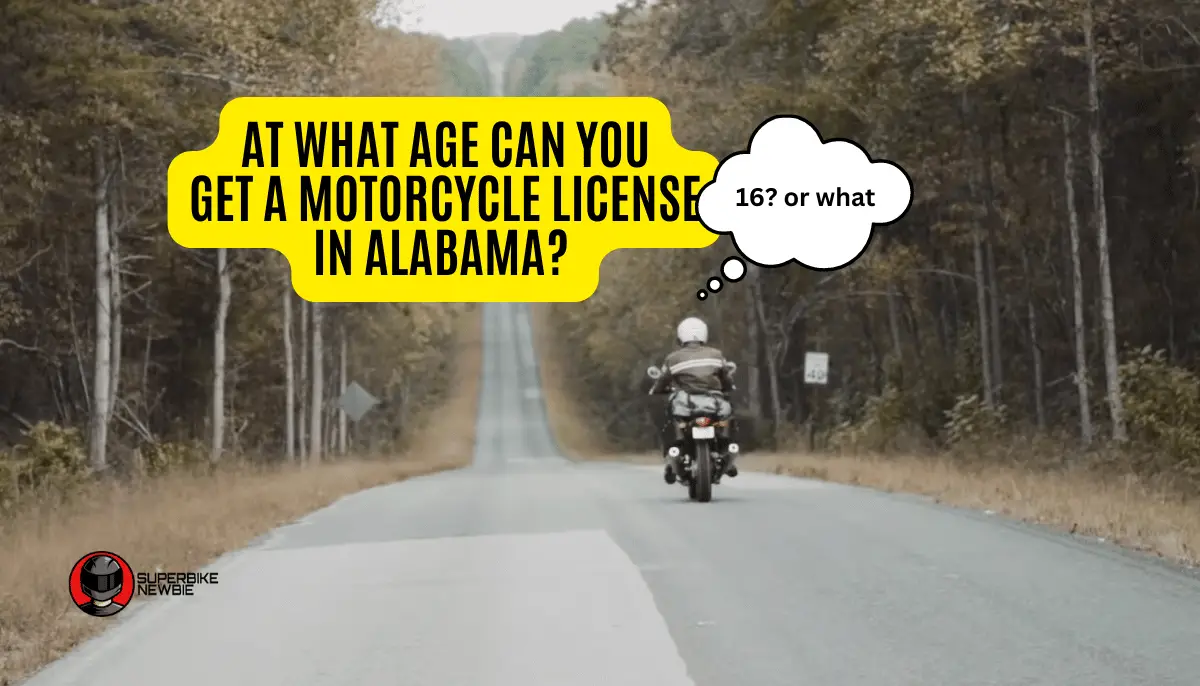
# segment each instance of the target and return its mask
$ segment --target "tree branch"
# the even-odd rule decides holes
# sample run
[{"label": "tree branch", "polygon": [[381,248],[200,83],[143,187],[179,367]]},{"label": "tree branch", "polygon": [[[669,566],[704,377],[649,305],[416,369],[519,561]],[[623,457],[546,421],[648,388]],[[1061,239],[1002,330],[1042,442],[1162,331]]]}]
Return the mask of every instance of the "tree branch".
[{"label": "tree branch", "polygon": [[25,345],[11,339],[4,338],[0,338],[0,348],[7,346],[11,346],[23,351],[36,353],[41,352],[41,347]]},{"label": "tree branch", "polygon": [[930,268],[928,269],[917,269],[913,270],[914,273],[938,275],[961,279],[973,283],[977,280],[973,276],[966,274],[942,269]]},{"label": "tree branch", "polygon": [[204,80],[228,86],[250,90],[257,86],[262,84],[248,83],[236,80],[220,75],[186,70],[166,69],[158,69],[156,70],[129,70],[135,73],[151,73],[200,80]]},{"label": "tree branch", "polygon": [[3,277],[8,278],[14,277],[20,272],[32,265],[40,256],[52,250],[53,245],[42,248],[35,253],[20,264],[13,268],[7,271],[2,273]]}]

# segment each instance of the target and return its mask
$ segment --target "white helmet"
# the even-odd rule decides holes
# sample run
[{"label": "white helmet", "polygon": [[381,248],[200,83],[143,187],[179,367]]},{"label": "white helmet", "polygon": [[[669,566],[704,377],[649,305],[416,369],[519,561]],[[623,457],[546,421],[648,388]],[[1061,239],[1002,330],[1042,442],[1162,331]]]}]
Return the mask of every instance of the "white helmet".
[{"label": "white helmet", "polygon": [[677,328],[677,339],[680,344],[692,342],[703,344],[707,342],[708,336],[708,328],[704,321],[695,317],[689,317],[680,322]]}]

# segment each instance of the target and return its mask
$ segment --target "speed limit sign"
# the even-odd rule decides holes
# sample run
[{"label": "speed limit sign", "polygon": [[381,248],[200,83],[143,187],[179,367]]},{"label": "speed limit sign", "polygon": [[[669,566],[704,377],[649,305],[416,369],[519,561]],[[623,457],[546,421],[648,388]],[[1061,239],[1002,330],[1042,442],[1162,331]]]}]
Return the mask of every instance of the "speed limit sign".
[{"label": "speed limit sign", "polygon": [[828,382],[828,367],[829,357],[828,353],[818,352],[807,352],[805,356],[804,375],[804,380],[806,384],[826,385]]}]

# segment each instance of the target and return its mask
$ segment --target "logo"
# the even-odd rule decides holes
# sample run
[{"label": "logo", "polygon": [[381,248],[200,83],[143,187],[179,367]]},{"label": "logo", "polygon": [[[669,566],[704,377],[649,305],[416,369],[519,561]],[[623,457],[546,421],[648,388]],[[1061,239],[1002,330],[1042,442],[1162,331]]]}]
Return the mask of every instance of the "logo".
[{"label": "logo", "polygon": [[216,585],[219,581],[217,572],[174,572],[134,573],[130,565],[120,556],[108,551],[93,551],[76,562],[69,577],[69,590],[73,601],[80,610],[92,616],[105,617],[115,615],[125,608],[135,595],[180,597],[193,595],[197,585]]},{"label": "logo", "polygon": [[72,568],[69,579],[69,589],[72,600],[81,611],[94,617],[107,617],[115,615],[124,609],[133,597],[135,589],[135,575],[129,564],[120,556],[108,551],[94,551],[79,559]]}]

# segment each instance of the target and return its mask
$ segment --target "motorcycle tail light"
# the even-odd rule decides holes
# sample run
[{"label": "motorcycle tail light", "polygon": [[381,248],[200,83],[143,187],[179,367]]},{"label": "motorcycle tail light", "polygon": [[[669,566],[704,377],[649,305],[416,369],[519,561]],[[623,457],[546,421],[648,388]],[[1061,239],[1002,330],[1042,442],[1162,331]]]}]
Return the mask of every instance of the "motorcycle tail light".
[{"label": "motorcycle tail light", "polygon": [[713,422],[709,418],[705,417],[697,418],[695,422],[697,426],[706,427],[704,426],[708,426]]}]

